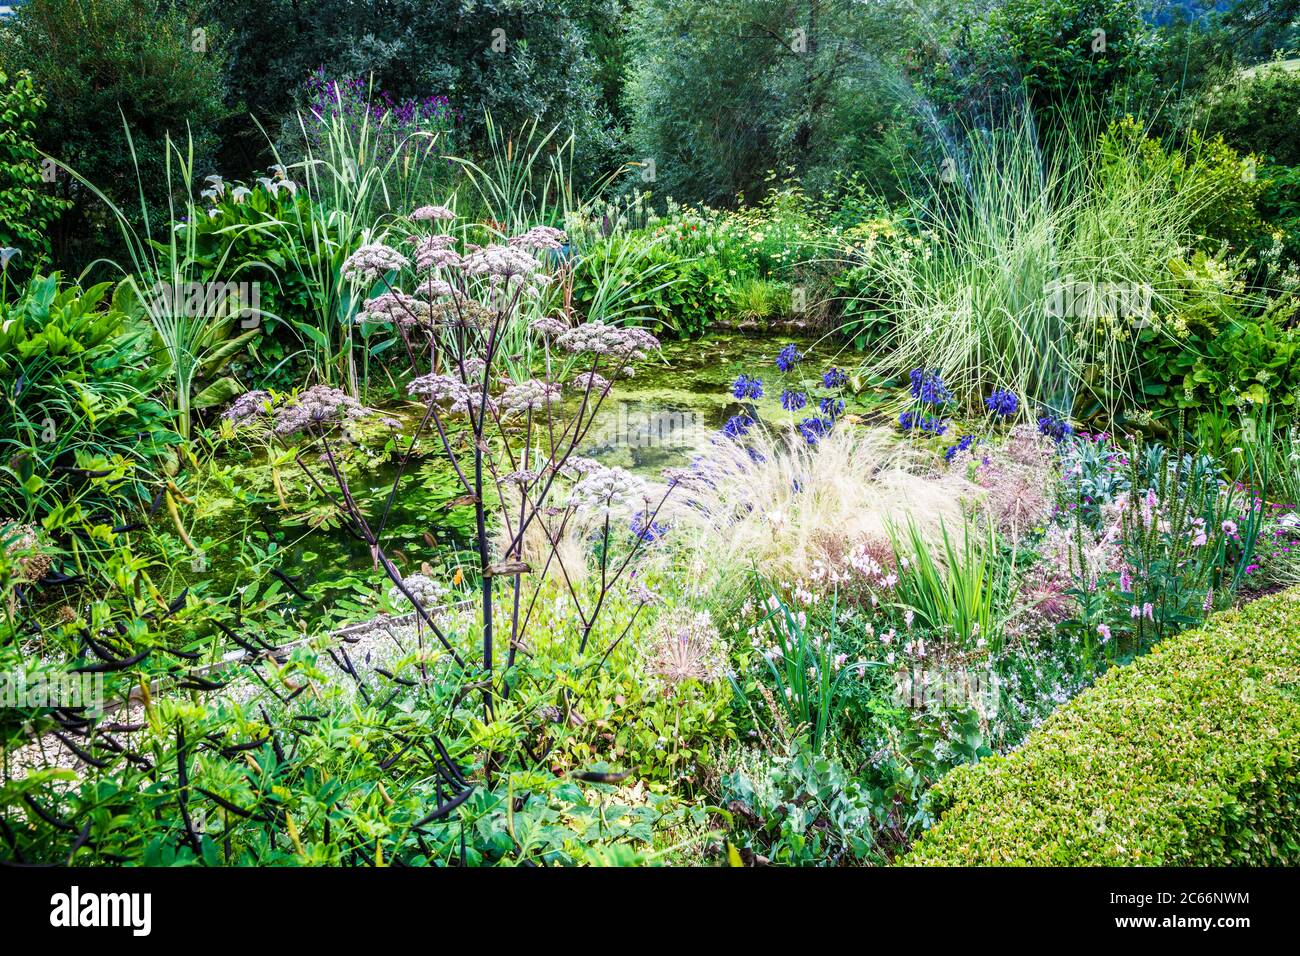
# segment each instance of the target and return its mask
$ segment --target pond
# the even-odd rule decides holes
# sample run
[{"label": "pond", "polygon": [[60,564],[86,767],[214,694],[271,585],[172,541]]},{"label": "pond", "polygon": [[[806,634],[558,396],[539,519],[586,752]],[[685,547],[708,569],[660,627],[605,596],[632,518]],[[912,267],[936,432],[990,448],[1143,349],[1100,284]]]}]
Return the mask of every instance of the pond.
[{"label": "pond", "polygon": [[[795,388],[804,380],[819,380],[822,372],[834,364],[851,367],[855,356],[845,353],[846,345],[834,339],[784,335],[760,337],[738,334],[715,334],[701,340],[664,342],[662,361],[638,368],[636,377],[619,383],[601,408],[581,452],[608,465],[618,465],[647,478],[658,479],[661,469],[685,465],[703,450],[728,419],[751,406],[766,420],[783,420],[790,415],[780,405],[781,380]],[[731,385],[741,373],[765,379],[763,398],[743,404],[732,397]],[[799,368],[788,376],[782,376],[774,365],[778,352],[788,344],[794,344],[806,358]]]},{"label": "pond", "polygon": [[[855,360],[839,341],[797,335],[757,336],[738,334],[715,334],[695,341],[664,341],[661,357],[640,365],[634,378],[619,382],[598,413],[579,453],[655,480],[663,468],[689,464],[730,417],[746,409],[731,394],[731,385],[741,372],[765,379],[765,396],[747,404],[769,421],[783,421],[790,416],[779,404],[782,385],[811,385],[831,365],[851,368]],[[207,542],[202,567],[180,566],[173,588],[204,581],[210,594],[222,594],[241,583],[239,562],[251,549],[274,552],[274,565],[309,597],[301,610],[308,619],[316,619],[345,596],[368,592],[383,574],[374,570],[368,548],[336,523],[320,520],[330,516],[327,506],[305,513],[283,511],[274,496],[264,492],[244,501],[225,498],[204,502],[190,534]],[[469,559],[473,510],[455,503],[462,492],[442,456],[431,455],[409,469],[391,509],[383,537],[388,553],[403,572],[417,572],[424,561],[438,567]],[[397,465],[384,460],[353,478],[349,485],[374,528],[384,510]],[[806,356],[800,368],[783,377],[774,365],[778,351],[792,343]]]}]

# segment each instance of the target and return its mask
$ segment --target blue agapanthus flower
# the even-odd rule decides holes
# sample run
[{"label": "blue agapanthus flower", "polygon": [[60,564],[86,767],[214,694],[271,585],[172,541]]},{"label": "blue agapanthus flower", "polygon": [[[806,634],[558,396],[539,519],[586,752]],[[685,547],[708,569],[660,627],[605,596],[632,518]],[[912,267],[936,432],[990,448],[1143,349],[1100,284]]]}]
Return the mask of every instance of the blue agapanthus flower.
[{"label": "blue agapanthus flower", "polygon": [[819,406],[823,415],[828,417],[833,420],[837,418],[843,413],[845,406],[845,402],[840,399],[828,397],[821,399]]},{"label": "blue agapanthus flower", "polygon": [[731,417],[724,425],[722,429],[723,434],[730,438],[737,438],[742,436],[747,433],[749,429],[753,424],[753,420],[748,414],[740,414]]},{"label": "blue agapanthus flower", "polygon": [[848,381],[848,375],[842,370],[836,367],[832,367],[823,374],[822,379],[824,386],[829,389],[834,389],[843,387]]},{"label": "blue agapanthus flower", "polygon": [[952,399],[952,393],[943,382],[938,370],[928,371],[923,368],[916,368],[909,373],[910,383],[910,390],[912,397],[926,404],[937,405],[943,405]]},{"label": "blue agapanthus flower", "polygon": [[801,421],[798,427],[801,434],[808,445],[815,445],[830,432],[834,424],[833,420],[827,418],[809,417]]},{"label": "blue agapanthus flower", "polygon": [[907,411],[900,414],[899,423],[902,430],[906,432],[914,429],[940,436],[946,432],[949,423],[936,416],[930,415],[923,416],[916,412]]},{"label": "blue agapanthus flower", "polygon": [[1059,443],[1069,436],[1074,434],[1074,430],[1067,420],[1058,417],[1049,412],[1039,417],[1038,422],[1039,432],[1052,438],[1055,442]]},{"label": "blue agapanthus flower", "polygon": [[757,399],[763,396],[763,383],[761,378],[741,374],[732,385],[732,393],[736,399]]},{"label": "blue agapanthus flower", "polygon": [[945,460],[951,462],[958,454],[967,450],[974,444],[975,439],[973,435],[965,435],[954,445],[949,447],[945,452]]},{"label": "blue agapanthus flower", "polygon": [[652,543],[663,538],[669,529],[667,525],[654,521],[644,510],[633,515],[630,526],[632,533],[643,542]]},{"label": "blue agapanthus flower", "polygon": [[787,373],[793,369],[798,363],[802,361],[804,356],[793,344],[789,344],[782,349],[778,354],[776,360],[776,366],[783,373]]},{"label": "blue agapanthus flower", "polygon": [[805,393],[788,389],[784,389],[780,399],[782,407],[788,411],[796,411],[805,407],[807,403],[807,397]]},{"label": "blue agapanthus flower", "polygon": [[989,411],[1004,419],[1012,416],[1018,411],[1019,403],[1017,396],[1009,390],[998,389],[993,391],[985,401],[987,407]]}]

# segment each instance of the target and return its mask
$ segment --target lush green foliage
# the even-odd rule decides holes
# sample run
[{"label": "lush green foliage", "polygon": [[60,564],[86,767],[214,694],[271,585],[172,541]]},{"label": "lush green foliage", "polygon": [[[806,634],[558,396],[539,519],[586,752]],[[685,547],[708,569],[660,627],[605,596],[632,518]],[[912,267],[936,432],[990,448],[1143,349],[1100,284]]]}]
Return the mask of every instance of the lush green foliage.
[{"label": "lush green foliage", "polygon": [[1208,132],[1221,134],[1227,143],[1244,153],[1257,154],[1280,166],[1300,166],[1300,149],[1292,121],[1300,107],[1300,72],[1274,67],[1261,67],[1206,94],[1202,120]]},{"label": "lush green foliage", "polygon": [[[28,694],[0,711],[0,856],[23,864],[334,865],[888,864],[921,840],[917,861],[1266,862],[1294,857],[1294,653],[1251,629],[1291,635],[1291,598],[1233,611],[1258,593],[1300,583],[1300,445],[1295,294],[1300,288],[1300,180],[1269,106],[1291,103],[1289,78],[1235,72],[1287,36],[1277,7],[1216,15],[1207,28],[1146,23],[1125,0],[1024,0],[936,9],[823,0],[382,2],[156,3],[137,0],[33,0],[0,28],[0,67],[30,66],[0,93],[0,238],[5,240],[0,317],[0,692],[90,677],[103,692],[90,708]],[[30,274],[58,192],[81,201],[64,261],[102,249],[117,286]],[[53,192],[34,179],[43,145],[60,161]],[[985,816],[996,826],[968,840],[961,828]]]},{"label": "lush green foliage", "polygon": [[176,440],[166,409],[154,396],[162,371],[150,356],[148,334],[105,283],[85,289],[63,285],[58,274],[31,278],[12,303],[0,302],[0,376],[4,397],[0,413],[0,511],[12,518],[40,519],[53,510],[74,505],[88,476],[110,476],[135,488],[161,469],[167,446]]},{"label": "lush green foliage", "polygon": [[[375,85],[399,98],[447,95],[468,136],[479,137],[486,114],[510,129],[532,120],[548,128],[562,122],[574,134],[583,169],[598,177],[611,166],[618,132],[604,103],[599,60],[589,47],[596,32],[608,38],[617,7],[606,0],[492,0],[465,5],[457,0],[400,0],[379,4],[332,0],[242,0],[202,3],[205,14],[228,38],[229,60],[225,73],[229,103],[250,111],[269,128],[276,128],[297,109],[302,85],[312,71],[322,66],[331,77],[373,76]],[[265,164],[264,142],[244,123],[231,134],[232,156],[242,158],[242,166]]]},{"label": "lush green foliage", "polygon": [[0,70],[0,247],[14,247],[28,260],[27,271],[35,269],[40,258],[49,253],[49,229],[67,203],[54,196],[42,174],[42,158],[34,143],[37,128],[46,104],[36,91],[29,74],[20,73],[11,80]]}]

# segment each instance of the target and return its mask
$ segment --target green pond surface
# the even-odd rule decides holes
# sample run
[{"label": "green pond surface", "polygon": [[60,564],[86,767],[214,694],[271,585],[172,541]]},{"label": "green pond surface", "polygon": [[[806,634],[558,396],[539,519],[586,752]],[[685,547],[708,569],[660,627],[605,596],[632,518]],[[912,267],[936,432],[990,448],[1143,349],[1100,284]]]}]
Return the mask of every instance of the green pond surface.
[{"label": "green pond surface", "polygon": [[[638,366],[635,377],[619,381],[602,404],[578,453],[656,480],[663,468],[685,465],[701,452],[730,416],[749,409],[772,423],[792,419],[778,401],[783,387],[799,389],[819,386],[822,372],[833,365],[851,369],[855,359],[835,340],[785,335],[757,337],[740,334],[715,334],[699,340],[663,342],[662,354]],[[182,568],[180,585],[205,580],[211,595],[222,595],[242,582],[238,560],[251,543],[274,552],[274,565],[310,598],[301,610],[312,620],[350,592],[369,590],[382,582],[382,573],[374,571],[368,548],[337,525],[316,528],[302,515],[287,514],[267,495],[253,503],[220,502],[190,529],[196,540],[207,539],[205,566],[191,575]],[[455,562],[471,545],[473,510],[450,504],[462,494],[448,463],[437,454],[409,466],[390,511],[381,541],[402,571],[415,572],[425,560],[437,568]],[[351,478],[350,486],[373,528],[379,523],[398,466],[386,461]],[[764,380],[764,397],[743,404],[732,397],[731,386],[741,372]],[[778,352],[792,342],[806,357],[788,376],[780,373],[774,364]],[[813,410],[794,414],[795,420]]]},{"label": "green pond surface", "polygon": [[[617,465],[648,478],[657,478],[663,468],[685,465],[702,450],[730,417],[752,408],[768,421],[786,421],[792,415],[781,408],[779,399],[783,386],[798,390],[819,386],[822,373],[833,365],[850,368],[855,360],[840,341],[787,335],[757,337],[738,334],[716,334],[700,340],[664,342],[662,359],[639,367],[635,378],[618,382],[601,407],[580,452],[609,465]],[[764,380],[763,398],[743,403],[732,397],[731,385],[741,373]],[[793,343],[806,357],[789,375],[778,372],[775,362],[778,351]],[[796,412],[795,421],[815,411]]]}]

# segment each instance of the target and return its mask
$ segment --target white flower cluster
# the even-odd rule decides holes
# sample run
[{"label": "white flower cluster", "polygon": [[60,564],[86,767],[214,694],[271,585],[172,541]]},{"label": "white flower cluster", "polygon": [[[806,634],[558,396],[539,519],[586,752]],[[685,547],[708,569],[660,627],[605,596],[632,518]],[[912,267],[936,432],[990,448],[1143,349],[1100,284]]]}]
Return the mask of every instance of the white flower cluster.
[{"label": "white flower cluster", "polygon": [[412,239],[417,243],[414,255],[416,267],[420,270],[425,271],[437,268],[448,268],[461,266],[463,259],[454,249],[455,238],[448,235],[435,235]]},{"label": "white flower cluster", "polygon": [[456,214],[446,206],[438,205],[425,205],[416,209],[411,215],[411,219],[417,221],[448,221],[456,218]]},{"label": "white flower cluster", "polygon": [[574,487],[570,496],[570,504],[578,511],[602,520],[616,514],[634,510],[643,510],[647,503],[648,491],[644,482],[623,468],[602,466],[588,472]]},{"label": "white flower cluster", "polygon": [[567,242],[567,235],[561,230],[546,226],[535,226],[522,235],[513,237],[508,240],[509,245],[534,252],[543,251],[559,251]]},{"label": "white flower cluster", "polygon": [[547,339],[553,339],[564,334],[569,329],[568,325],[558,318],[548,316],[534,320],[529,327],[532,332]]},{"label": "white flower cluster", "polygon": [[410,262],[403,254],[382,243],[372,243],[361,246],[345,261],[341,269],[342,276],[351,281],[364,284],[372,283],[390,271],[400,270],[409,266]]},{"label": "white flower cluster", "polygon": [[593,459],[581,456],[572,456],[567,459],[563,466],[564,471],[571,473],[580,477],[599,470],[605,467],[597,461]]},{"label": "white flower cluster", "polygon": [[448,404],[453,412],[467,412],[474,397],[469,387],[459,380],[449,375],[438,373],[431,373],[411,380],[407,388],[408,394],[421,397],[430,403]]},{"label": "white flower cluster", "polygon": [[542,410],[561,399],[561,386],[557,383],[551,383],[536,379],[532,379],[509,386],[500,397],[500,404],[505,411],[537,411]]},{"label": "white flower cluster", "polygon": [[[404,577],[402,584],[426,611],[432,612],[449,592],[448,588],[423,574],[418,573]],[[389,600],[396,606],[405,606],[411,603],[399,587],[395,586],[388,591]]]},{"label": "white flower cluster", "polygon": [[420,281],[416,287],[416,294],[430,301],[441,298],[455,296],[455,290],[446,280],[431,276]]},{"label": "white flower cluster", "polygon": [[641,328],[625,328],[607,325],[597,319],[568,330],[557,338],[557,345],[570,352],[612,356],[630,362],[645,359],[649,352],[659,348],[659,342],[655,336]]},{"label": "white flower cluster", "polygon": [[577,390],[585,392],[589,390],[597,394],[603,394],[610,389],[611,384],[605,377],[593,372],[587,372],[575,376],[571,383]]},{"label": "white flower cluster", "polygon": [[509,473],[503,476],[502,480],[508,484],[512,484],[522,487],[527,487],[536,482],[539,476],[539,472],[527,469],[521,469]]},{"label": "white flower cluster", "polygon": [[[292,401],[274,410],[275,433],[284,436],[307,430],[316,425],[364,418],[376,414],[375,410],[362,405],[356,400],[338,388],[318,384],[301,393]],[[395,426],[399,423],[386,418],[384,422]]]},{"label": "white flower cluster", "polygon": [[418,324],[427,324],[431,316],[431,306],[426,302],[401,292],[385,292],[380,295],[367,301],[358,319],[381,322],[388,322],[406,327]]},{"label": "white flower cluster", "polygon": [[469,356],[463,360],[462,364],[465,380],[470,383],[482,383],[483,377],[486,370],[486,363],[484,359],[478,356]]},{"label": "white flower cluster", "polygon": [[505,281],[516,278],[525,280],[536,277],[541,265],[538,260],[521,249],[508,246],[494,245],[473,251],[464,257],[462,267],[467,274],[474,276],[484,275],[490,277],[494,282]]}]

